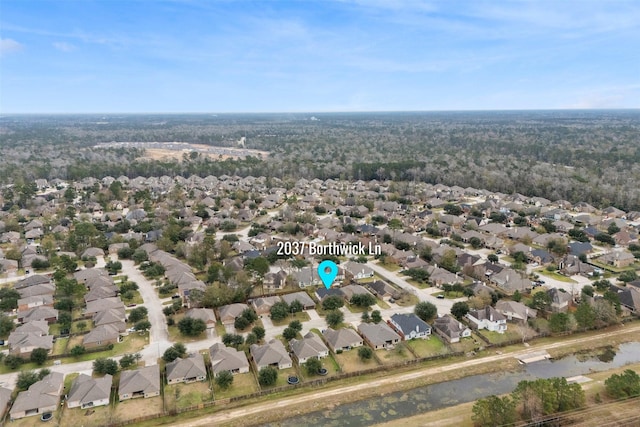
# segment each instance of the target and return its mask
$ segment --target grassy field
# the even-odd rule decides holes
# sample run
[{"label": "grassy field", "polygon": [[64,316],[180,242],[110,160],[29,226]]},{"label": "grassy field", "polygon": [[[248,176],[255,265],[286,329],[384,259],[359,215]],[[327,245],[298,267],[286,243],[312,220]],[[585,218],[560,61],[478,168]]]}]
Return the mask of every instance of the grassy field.
[{"label": "grassy field", "polygon": [[355,372],[379,366],[375,359],[362,362],[358,356],[358,349],[356,348],[351,350],[343,352],[342,354],[336,354],[335,357],[336,360],[339,364],[343,372]]},{"label": "grassy field", "polygon": [[[136,353],[143,349],[148,343],[148,332],[144,332],[142,335],[138,332],[133,332],[127,336],[123,337],[123,341],[115,344],[112,350],[106,350],[94,353],[87,353],[77,357],[69,357],[63,359],[63,363],[69,363],[83,361],[94,360],[98,358],[107,358],[129,353]],[[69,350],[76,345],[82,345],[82,336],[71,337],[67,347]]]},{"label": "grassy field", "polygon": [[69,338],[57,338],[53,346],[52,353],[53,355],[57,355],[64,354],[66,349]]},{"label": "grassy field", "polygon": [[405,361],[414,359],[413,354],[407,349],[403,343],[398,343],[393,350],[377,350],[376,354],[380,360],[384,364],[391,364],[400,363]]},{"label": "grassy field", "polygon": [[163,408],[163,403],[161,395],[156,397],[148,398],[138,398],[116,403],[114,410],[114,415],[118,421],[125,421],[153,414],[161,413]]},{"label": "grassy field", "polygon": [[[298,374],[294,366],[293,368],[281,369],[278,370],[278,374],[277,381],[274,387],[279,387],[287,385],[287,380],[289,376],[298,376]],[[263,389],[268,389],[272,387],[270,387],[263,387]]]},{"label": "grassy field", "polygon": [[164,389],[165,406],[169,410],[176,408],[178,409],[198,405],[198,404],[211,401],[213,396],[210,390],[210,385],[208,380],[187,384],[166,385]]},{"label": "grassy field", "polygon": [[421,339],[416,339],[405,342],[405,345],[409,346],[416,354],[419,357],[427,357],[449,353],[449,350],[438,336],[432,334],[430,338],[425,340]]},{"label": "grassy field", "polygon": [[442,292],[437,292],[432,294],[432,296],[438,297],[436,296],[442,295],[447,299],[453,299],[460,298],[464,296],[463,292],[448,292],[440,291]]},{"label": "grassy field", "polygon": [[[328,372],[326,376],[332,376],[340,372],[339,366],[332,357],[331,352],[328,357],[320,359],[322,364],[323,368],[327,369]],[[299,367],[303,380],[312,380],[320,378],[323,378],[323,376],[317,374],[311,375],[308,374],[303,363]]]},{"label": "grassy field", "polygon": [[536,270],[535,273],[544,276],[560,281],[566,283],[577,283],[576,281],[568,277],[563,275],[556,272],[551,272],[544,269],[539,269],[541,270]]},{"label": "grassy field", "polygon": [[214,383],[214,399],[224,399],[253,393],[259,390],[257,383],[252,373],[251,372],[243,374],[238,374],[234,375],[234,379],[232,385],[227,390],[223,390]]}]

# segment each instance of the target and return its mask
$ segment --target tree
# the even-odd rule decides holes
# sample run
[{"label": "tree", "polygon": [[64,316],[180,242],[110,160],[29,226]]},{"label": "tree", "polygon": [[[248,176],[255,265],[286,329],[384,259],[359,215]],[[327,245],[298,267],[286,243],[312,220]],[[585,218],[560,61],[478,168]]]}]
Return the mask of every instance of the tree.
[{"label": "tree", "polygon": [[578,306],[574,316],[579,327],[586,329],[593,327],[595,320],[595,312],[591,305],[584,299]]},{"label": "tree", "polygon": [[301,312],[304,308],[302,303],[296,299],[297,300],[293,300],[289,306],[289,310],[292,314],[293,313]]},{"label": "tree", "polygon": [[228,389],[232,384],[234,379],[233,374],[229,371],[225,370],[220,372],[216,375],[215,380],[214,380],[217,386],[224,390]]},{"label": "tree", "polygon": [[358,356],[362,361],[366,361],[372,359],[373,357],[373,351],[370,347],[366,346],[363,346],[358,348]]},{"label": "tree", "polygon": [[249,332],[251,333],[248,333],[245,339],[245,341],[246,345],[250,347],[252,344],[256,344],[258,341],[257,337],[254,332]]},{"label": "tree", "polygon": [[16,369],[23,363],[23,359],[20,357],[15,355],[9,354],[4,359],[4,364],[8,367],[13,370]]},{"label": "tree", "polygon": [[152,325],[151,324],[148,320],[141,320],[134,325],[134,329],[137,331],[142,332],[146,331],[150,329]]},{"label": "tree", "polygon": [[519,290],[515,290],[515,291],[512,297],[513,301],[518,302],[520,302],[522,300],[522,296]]},{"label": "tree", "polygon": [[95,373],[102,375],[108,374],[111,375],[115,375],[118,371],[118,362],[112,359],[98,358],[93,363],[93,369]]},{"label": "tree", "polygon": [[75,305],[75,304],[72,299],[68,298],[62,298],[55,303],[54,306],[55,309],[65,311],[72,311]]},{"label": "tree", "polygon": [[162,357],[165,362],[168,363],[172,362],[178,358],[183,358],[186,354],[186,350],[185,346],[181,343],[177,343],[170,347],[164,352]]},{"label": "tree", "polygon": [[11,331],[13,331],[15,324],[9,317],[5,315],[0,313],[0,336],[5,337],[7,337]]},{"label": "tree", "polygon": [[594,288],[590,285],[585,285],[582,289],[581,293],[583,296],[587,295],[585,296],[593,297],[594,295]]},{"label": "tree", "polygon": [[130,311],[128,320],[133,323],[135,323],[147,317],[148,311],[146,307],[142,306],[140,307],[134,308],[134,309]]},{"label": "tree", "polygon": [[615,246],[615,242],[614,238],[610,235],[605,233],[599,233],[593,238],[597,241],[611,246]]},{"label": "tree", "polygon": [[199,335],[206,330],[206,326],[205,322],[201,319],[196,319],[189,317],[183,317],[178,323],[178,328],[181,334],[194,337]]},{"label": "tree", "polygon": [[230,346],[236,348],[237,348],[244,343],[244,338],[242,335],[225,333],[222,337],[222,341],[226,346]]},{"label": "tree", "polygon": [[254,310],[250,308],[249,308],[242,310],[241,317],[242,317],[246,319],[249,323],[251,323],[255,322],[258,318],[258,317]]},{"label": "tree", "polygon": [[451,309],[451,314],[456,318],[459,320],[463,318],[469,311],[469,306],[466,302],[462,301],[463,302],[458,302],[454,303]]},{"label": "tree", "polygon": [[627,369],[621,374],[612,374],[605,382],[606,391],[608,395],[615,399],[620,399],[638,396],[640,395],[640,375],[631,369]]},{"label": "tree", "polygon": [[549,321],[549,327],[552,332],[565,332],[570,330],[570,319],[568,314],[564,313],[555,313],[550,316]]},{"label": "tree", "polygon": [[463,212],[462,208],[460,206],[452,204],[453,203],[447,203],[443,208],[444,211],[449,214],[452,215],[458,216],[462,214]]},{"label": "tree", "polygon": [[71,350],[70,352],[72,356],[77,357],[78,357],[86,352],[86,350],[84,346],[80,345],[75,345]]},{"label": "tree", "polygon": [[265,336],[265,330],[263,327],[259,326],[254,326],[252,330],[253,333],[255,334],[258,341],[263,339]]},{"label": "tree", "polygon": [[293,329],[290,327],[288,327],[283,330],[283,336],[285,339],[285,340],[289,341],[293,339],[297,336],[297,332]]},{"label": "tree", "polygon": [[534,294],[530,306],[537,310],[548,310],[550,306],[551,302],[551,297],[545,291],[541,291]]},{"label": "tree", "polygon": [[19,292],[12,288],[0,288],[0,310],[8,312],[9,311],[17,309],[18,307],[17,301],[22,297]]},{"label": "tree", "polygon": [[17,382],[16,384],[19,390],[26,390],[32,385],[38,381],[38,374],[34,371],[30,370],[28,371],[21,371],[18,375]]},{"label": "tree", "polygon": [[246,261],[244,267],[245,269],[253,272],[262,278],[269,270],[270,264],[266,258],[260,256]]},{"label": "tree", "polygon": [[289,308],[287,303],[283,301],[279,301],[272,306],[270,310],[271,320],[277,321],[285,319],[289,314],[288,310]]},{"label": "tree", "polygon": [[340,297],[336,295],[332,295],[325,298],[322,303],[322,306],[324,310],[335,310],[344,306],[344,300]]},{"label": "tree", "polygon": [[354,294],[351,299],[350,302],[353,306],[354,305],[361,307],[369,307],[375,304],[376,302],[375,298],[373,295],[369,294]]},{"label": "tree", "polygon": [[37,348],[32,351],[32,352],[30,356],[30,361],[35,363],[38,365],[42,365],[47,360],[48,354],[48,350],[44,348]]},{"label": "tree", "polygon": [[432,321],[437,315],[437,309],[435,305],[429,302],[423,301],[416,304],[414,308],[414,313],[421,319],[426,322]]},{"label": "tree", "polygon": [[235,329],[239,330],[243,330],[247,328],[250,324],[250,322],[244,317],[240,316],[235,319],[234,324]]},{"label": "tree", "polygon": [[489,254],[487,257],[488,261],[492,263],[497,263],[499,260],[499,258],[497,254]]},{"label": "tree", "polygon": [[515,423],[517,419],[516,401],[508,396],[502,397],[490,396],[483,399],[479,399],[474,405],[472,410],[473,414],[472,418],[475,426],[484,427],[492,427],[498,425],[510,425]]},{"label": "tree", "polygon": [[60,313],[59,311],[57,323],[60,325],[61,329],[66,330],[70,329],[72,322],[72,317],[71,313],[65,311],[61,311]]},{"label": "tree", "polygon": [[626,283],[631,282],[637,279],[638,279],[637,273],[633,270],[626,270],[628,271],[624,271],[619,275],[618,280]]},{"label": "tree", "polygon": [[131,354],[127,354],[123,356],[122,357],[119,362],[120,366],[122,369],[126,369],[136,363],[136,359],[135,355]]},{"label": "tree", "polygon": [[612,285],[608,280],[604,279],[593,282],[593,286],[600,292],[604,292],[609,289]]},{"label": "tree", "polygon": [[292,320],[294,321],[290,322],[289,327],[297,332],[301,332],[302,328],[303,328],[302,323],[298,320]]},{"label": "tree", "polygon": [[380,311],[378,310],[374,310],[371,314],[371,321],[376,324],[381,322],[382,321],[382,317]]},{"label": "tree", "polygon": [[367,323],[371,321],[370,316],[368,312],[366,311],[362,313],[361,317],[361,321],[365,323]]},{"label": "tree", "polygon": [[304,364],[304,366],[306,373],[310,376],[317,375],[320,369],[322,369],[322,365],[321,361],[317,358],[313,357],[308,359],[307,360]]},{"label": "tree", "polygon": [[473,237],[469,239],[469,243],[473,249],[480,249],[483,245],[483,243],[481,239],[477,237]]},{"label": "tree", "polygon": [[326,319],[327,323],[329,327],[334,328],[338,326],[339,324],[343,322],[344,318],[344,316],[342,312],[338,310],[333,310],[327,314]]},{"label": "tree", "polygon": [[267,366],[260,369],[258,376],[259,384],[264,387],[274,386],[277,380],[278,374],[277,369],[271,366]]}]

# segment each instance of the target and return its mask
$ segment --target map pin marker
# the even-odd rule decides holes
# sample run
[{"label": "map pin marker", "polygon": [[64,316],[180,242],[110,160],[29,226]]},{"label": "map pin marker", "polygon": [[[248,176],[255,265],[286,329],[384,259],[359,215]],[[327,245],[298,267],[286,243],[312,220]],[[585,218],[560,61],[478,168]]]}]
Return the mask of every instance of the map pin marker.
[{"label": "map pin marker", "polygon": [[329,260],[325,260],[318,265],[317,271],[319,276],[326,288],[326,290],[330,288],[338,273],[338,266],[334,262]]}]

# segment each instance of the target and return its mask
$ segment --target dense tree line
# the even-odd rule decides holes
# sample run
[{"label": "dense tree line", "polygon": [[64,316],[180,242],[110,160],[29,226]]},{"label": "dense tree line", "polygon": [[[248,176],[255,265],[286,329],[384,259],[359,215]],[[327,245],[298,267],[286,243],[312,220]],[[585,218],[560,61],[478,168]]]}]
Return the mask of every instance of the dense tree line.
[{"label": "dense tree line", "polygon": [[[173,115],[106,117],[78,116],[39,117],[35,116],[5,117],[0,120],[0,156],[8,167],[0,169],[0,182],[18,183],[37,178],[80,179],[89,176],[100,178],[104,176],[219,175],[261,176],[283,178],[386,179],[439,183],[544,197],[554,200],[584,201],[601,207],[614,205],[626,210],[640,210],[640,189],[635,185],[640,179],[640,149],[637,143],[640,132],[640,115],[634,111],[560,111],[551,112],[315,114],[317,120],[309,120],[309,115]],[[139,160],[140,149],[91,149],[96,143],[118,141],[178,141],[231,147],[242,136],[247,137],[247,147],[268,150],[272,155],[265,161],[255,159],[216,161],[198,156],[180,162]],[[411,185],[405,185],[404,192],[411,193]],[[296,168],[286,166],[295,161]]]}]

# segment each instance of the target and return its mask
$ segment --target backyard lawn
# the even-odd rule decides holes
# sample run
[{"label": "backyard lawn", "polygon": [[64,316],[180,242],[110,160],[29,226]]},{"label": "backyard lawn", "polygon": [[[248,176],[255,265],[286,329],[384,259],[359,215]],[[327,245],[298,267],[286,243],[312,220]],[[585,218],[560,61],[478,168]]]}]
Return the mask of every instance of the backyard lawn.
[{"label": "backyard lawn", "polygon": [[109,405],[105,406],[99,406],[88,409],[75,408],[71,409],[67,408],[65,404],[60,422],[60,426],[66,427],[67,426],[74,426],[78,427],[83,426],[96,426],[109,425],[111,421],[111,408]]},{"label": "backyard lawn", "polygon": [[343,372],[355,372],[376,367],[378,365],[377,361],[373,358],[367,361],[362,362],[358,356],[358,348],[351,349],[353,350],[346,351],[341,354],[336,354],[335,357],[336,361],[340,364]]},{"label": "backyard lawn", "polygon": [[461,338],[458,343],[452,343],[451,346],[452,350],[457,352],[460,351],[465,353],[473,351],[478,347],[482,347],[486,344],[481,339],[476,337],[472,333],[471,337],[465,338]]},{"label": "backyard lawn", "polygon": [[288,315],[285,319],[274,321],[272,318],[272,322],[274,326],[283,326],[288,325],[291,321],[296,320],[300,321],[301,322],[305,322],[310,320],[309,314],[307,312],[303,311],[301,312],[297,312],[292,315]]},{"label": "backyard lawn", "polygon": [[227,390],[223,390],[214,383],[214,399],[223,399],[250,394],[259,390],[257,383],[252,372],[243,374],[235,374],[233,377],[233,383]]},{"label": "backyard lawn", "polygon": [[208,380],[187,384],[166,385],[164,389],[164,395],[166,408],[170,410],[175,408],[179,409],[197,405],[201,403],[212,401],[212,393],[210,390],[210,384]]},{"label": "backyard lawn", "polygon": [[333,355],[330,352],[328,357],[320,359],[323,368],[327,370],[327,376],[322,376],[318,374],[313,375],[309,375],[306,370],[304,364],[302,364],[298,367],[304,380],[313,380],[322,378],[332,376],[340,372],[340,368],[337,362],[333,359]]},{"label": "backyard lawn", "polygon": [[[489,340],[493,344],[498,344],[514,340],[521,340],[522,336],[520,332],[514,326],[513,328],[509,328],[502,334],[495,332],[484,330],[477,332]],[[527,336],[532,337],[535,332],[531,331]]]},{"label": "backyard lawn", "polygon": [[409,360],[413,360],[414,358],[413,354],[405,347],[403,343],[400,343],[396,345],[395,344],[395,348],[391,350],[377,350],[375,353],[380,360],[383,364],[391,364],[400,363]]},{"label": "backyard lawn", "polygon": [[411,348],[415,352],[418,357],[429,357],[449,353],[449,350],[438,336],[432,334],[430,338],[425,340],[421,339],[416,339],[405,342],[405,344]]},{"label": "backyard lawn", "polygon": [[52,353],[53,355],[57,355],[64,354],[66,349],[69,338],[57,338],[53,346]]},{"label": "backyard lawn", "polygon": [[156,397],[148,398],[138,398],[116,403],[114,411],[114,415],[117,421],[123,422],[137,418],[159,413],[161,413],[163,409],[163,404],[161,395]]}]

